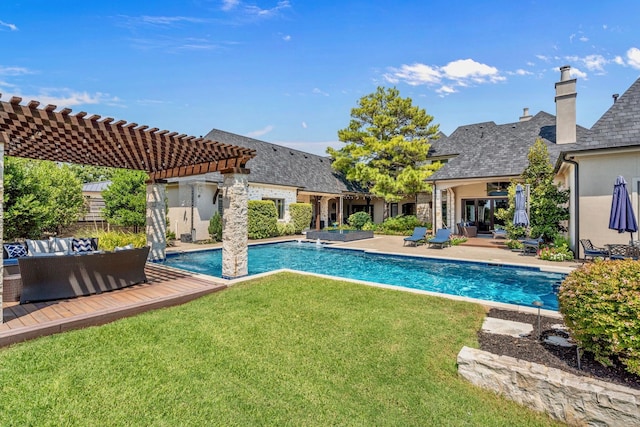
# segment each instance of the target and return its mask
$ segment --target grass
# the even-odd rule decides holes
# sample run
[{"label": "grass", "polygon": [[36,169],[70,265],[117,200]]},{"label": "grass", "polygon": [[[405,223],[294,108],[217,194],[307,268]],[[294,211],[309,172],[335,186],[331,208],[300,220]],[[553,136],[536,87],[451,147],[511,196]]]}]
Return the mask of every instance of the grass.
[{"label": "grass", "polygon": [[289,425],[300,426],[351,425],[522,426],[555,425],[549,418],[470,385],[456,374],[456,356],[463,345],[478,347],[475,335],[485,314],[479,305],[287,273],[282,273],[242,284],[181,306],[151,312],[103,326],[43,338],[0,350],[0,425],[97,425],[106,426],[139,425],[171,426],[192,425]]}]

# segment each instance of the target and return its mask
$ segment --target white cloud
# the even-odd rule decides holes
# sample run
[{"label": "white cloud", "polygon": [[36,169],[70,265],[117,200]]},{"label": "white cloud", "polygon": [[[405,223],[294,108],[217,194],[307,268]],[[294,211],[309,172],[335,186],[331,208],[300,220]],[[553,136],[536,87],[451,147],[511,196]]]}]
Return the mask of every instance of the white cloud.
[{"label": "white cloud", "polygon": [[171,25],[175,23],[183,22],[196,23],[201,23],[206,21],[199,18],[186,17],[182,16],[142,16],[141,19],[144,23],[158,25]]},{"label": "white cloud", "polygon": [[257,130],[247,133],[247,136],[253,138],[262,136],[271,132],[274,128],[275,127],[271,125],[267,125],[267,126],[261,129]]},{"label": "white cloud", "polygon": [[588,42],[589,40],[589,38],[585,36],[582,36],[578,39],[582,42]]},{"label": "white cloud", "polygon": [[497,68],[485,64],[479,63],[471,59],[464,59],[451,62],[442,68],[447,78],[460,81],[464,83],[470,80],[477,83],[496,82],[504,80],[506,79],[500,75]]},{"label": "white cloud", "polygon": [[61,89],[53,90],[43,90],[40,94],[32,96],[24,96],[22,97],[36,100],[44,104],[49,104],[66,107],[71,107],[79,105],[100,104],[115,104],[121,101],[120,99],[104,93],[98,92],[91,94],[85,91],[81,92],[72,91],[68,89]]},{"label": "white cloud", "polygon": [[223,0],[221,9],[224,11],[228,11],[233,9],[237,7],[239,3],[239,0]]},{"label": "white cloud", "polygon": [[282,39],[287,42],[291,41],[292,37],[289,35],[284,35]]},{"label": "white cloud", "polygon": [[620,56],[616,56],[613,60],[613,62],[619,65],[625,65],[623,58]]},{"label": "white cloud", "polygon": [[608,62],[602,55],[598,55],[594,54],[595,55],[589,55],[583,58],[582,57],[582,61],[589,70],[596,71],[604,71],[604,67]]},{"label": "white cloud", "polygon": [[575,78],[587,79],[587,74],[578,69],[579,68],[572,67],[570,71],[571,76]]},{"label": "white cloud", "polygon": [[522,69],[517,69],[513,74],[522,76],[527,75],[531,75],[534,74],[526,70]]},{"label": "white cloud", "polygon": [[20,75],[33,74],[33,72],[25,68],[21,67],[4,67],[0,66],[0,75],[6,75],[15,76]]},{"label": "white cloud", "polygon": [[536,59],[537,58],[543,61],[547,62],[549,61],[549,57],[548,57],[544,55],[536,55]]},{"label": "white cloud", "polygon": [[245,11],[252,15],[262,17],[269,17],[275,15],[283,10],[291,7],[290,0],[280,0],[276,6],[270,9],[263,9],[255,5],[251,5],[245,6]]},{"label": "white cloud", "polygon": [[307,129],[308,126],[306,122],[303,121],[301,124],[302,128]]},{"label": "white cloud", "polygon": [[312,91],[313,94],[316,94],[324,96],[329,96],[329,94],[325,92],[324,92],[318,88],[314,88]]},{"label": "white cloud", "polygon": [[436,90],[436,92],[444,96],[449,94],[456,93],[457,91],[454,87],[445,85],[442,86]]},{"label": "white cloud", "polygon": [[628,50],[626,54],[627,58],[627,63],[632,67],[638,69],[640,69],[640,49],[633,47]]},{"label": "white cloud", "polygon": [[390,68],[391,74],[385,74],[384,78],[391,83],[397,83],[404,80],[408,85],[417,86],[423,84],[438,84],[441,80],[441,73],[435,68],[424,64],[416,63],[411,65],[403,65],[398,69],[394,68]]},{"label": "white cloud", "polygon": [[18,29],[16,25],[15,24],[7,23],[3,22],[5,21],[0,21],[0,27],[6,27],[10,29],[12,31],[17,31]]}]

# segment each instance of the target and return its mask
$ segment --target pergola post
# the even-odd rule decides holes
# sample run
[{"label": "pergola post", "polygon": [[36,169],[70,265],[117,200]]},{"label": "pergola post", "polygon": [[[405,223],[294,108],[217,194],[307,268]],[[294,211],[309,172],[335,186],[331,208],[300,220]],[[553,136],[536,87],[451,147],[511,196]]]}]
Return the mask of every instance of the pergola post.
[{"label": "pergola post", "polygon": [[148,182],[146,189],[146,229],[147,243],[150,247],[148,258],[150,260],[164,260],[166,255],[166,212],[165,193],[166,185],[164,181]]},{"label": "pergola post", "polygon": [[[9,143],[8,136],[4,133],[0,133],[0,247],[1,249],[4,242],[3,236],[4,230],[4,155],[4,149],[5,143]],[[4,278],[3,262],[0,266],[0,324],[3,323],[3,298],[4,288],[3,286]]]},{"label": "pergola post", "polygon": [[228,280],[248,275],[248,176],[249,170],[244,168],[232,168],[222,171],[223,181],[222,189],[223,193],[222,240],[222,277]]}]

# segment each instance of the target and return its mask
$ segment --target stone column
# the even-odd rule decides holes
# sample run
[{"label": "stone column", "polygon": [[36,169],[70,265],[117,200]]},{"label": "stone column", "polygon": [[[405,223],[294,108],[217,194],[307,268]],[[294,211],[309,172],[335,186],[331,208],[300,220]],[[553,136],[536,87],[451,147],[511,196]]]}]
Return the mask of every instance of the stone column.
[{"label": "stone column", "polygon": [[146,193],[146,227],[147,243],[150,247],[148,260],[164,260],[166,255],[166,207],[165,196],[166,184],[163,182],[153,182],[147,184]]},{"label": "stone column", "polygon": [[441,229],[443,216],[442,215],[442,203],[441,190],[435,185],[433,190],[434,200],[434,204],[433,209],[434,213],[433,224],[432,226],[434,234],[439,227]]},{"label": "stone column", "polygon": [[[2,247],[3,242],[4,222],[4,215],[3,211],[4,207],[4,148],[6,143],[9,143],[8,135],[4,133],[0,133],[0,247]],[[3,264],[0,262],[0,324],[3,323],[3,291],[4,293],[3,284]]]},{"label": "stone column", "polygon": [[430,204],[432,203],[432,194],[427,192],[421,192],[416,195],[416,214],[419,221],[426,222],[432,222],[432,217]]},{"label": "stone column", "polygon": [[223,175],[222,189],[223,193],[222,268],[222,278],[231,279],[246,276],[248,271],[248,169],[237,168],[220,171]]}]

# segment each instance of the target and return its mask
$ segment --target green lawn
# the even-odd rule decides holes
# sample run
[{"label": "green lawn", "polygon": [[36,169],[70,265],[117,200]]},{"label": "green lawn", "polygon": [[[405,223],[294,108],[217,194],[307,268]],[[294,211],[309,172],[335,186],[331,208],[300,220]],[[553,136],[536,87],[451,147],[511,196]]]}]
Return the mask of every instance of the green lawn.
[{"label": "green lawn", "polygon": [[518,426],[555,425],[546,416],[538,414],[468,384],[456,375],[456,356],[463,345],[477,347],[475,332],[482,323],[483,309],[477,305],[317,278],[285,273],[241,284],[182,306],[152,312],[106,325],[40,339],[0,350],[0,425],[105,426],[139,425],[143,426],[258,425],[324,426],[331,425],[384,426]]}]

